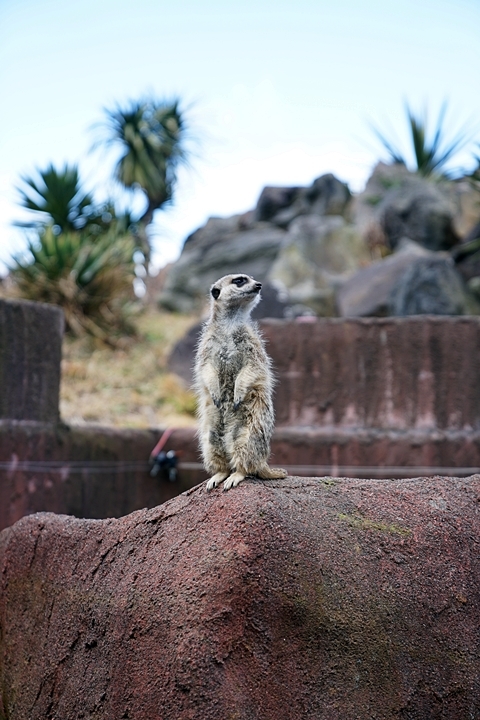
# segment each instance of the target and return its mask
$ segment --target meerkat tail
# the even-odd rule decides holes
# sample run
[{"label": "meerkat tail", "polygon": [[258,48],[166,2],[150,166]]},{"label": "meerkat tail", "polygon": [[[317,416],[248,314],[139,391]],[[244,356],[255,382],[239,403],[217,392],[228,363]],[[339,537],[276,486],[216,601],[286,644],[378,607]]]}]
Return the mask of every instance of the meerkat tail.
[{"label": "meerkat tail", "polygon": [[287,470],[280,468],[271,468],[266,464],[256,471],[256,476],[262,479],[280,479],[284,478],[288,476]]}]

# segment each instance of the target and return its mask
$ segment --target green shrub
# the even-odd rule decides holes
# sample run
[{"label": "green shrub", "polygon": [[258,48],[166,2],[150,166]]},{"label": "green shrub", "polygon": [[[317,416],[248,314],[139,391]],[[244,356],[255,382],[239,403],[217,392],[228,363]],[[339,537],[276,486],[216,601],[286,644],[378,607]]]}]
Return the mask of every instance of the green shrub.
[{"label": "green shrub", "polygon": [[134,261],[133,256],[135,245],[131,234],[120,233],[114,225],[102,235],[94,235],[87,229],[77,232],[63,232],[57,235],[51,225],[40,229],[36,238],[29,241],[27,253],[14,256],[10,271],[11,277],[20,296],[26,299],[60,305],[64,310],[67,329],[75,335],[80,335],[86,332],[107,342],[114,342],[114,336],[119,333],[131,332],[127,319],[128,304],[133,298]]}]

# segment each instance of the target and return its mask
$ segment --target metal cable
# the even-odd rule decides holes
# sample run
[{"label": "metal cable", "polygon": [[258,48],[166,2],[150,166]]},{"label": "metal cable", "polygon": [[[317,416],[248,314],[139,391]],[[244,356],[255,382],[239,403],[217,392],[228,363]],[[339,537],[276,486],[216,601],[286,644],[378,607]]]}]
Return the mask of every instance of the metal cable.
[{"label": "metal cable", "polygon": [[[326,465],[284,465],[286,470],[295,475],[314,474],[320,477],[330,476],[339,477],[354,477],[358,474],[367,474],[372,477],[383,476],[387,474],[398,475],[406,474],[429,475],[447,475],[454,476],[480,474],[480,467],[407,466],[360,466]],[[0,461],[0,469],[8,472],[65,473],[106,474],[114,471],[133,472],[149,472],[150,464],[145,461],[70,461],[66,460],[48,461],[11,460],[9,461]],[[179,462],[179,470],[203,470],[203,465],[198,462]]]}]

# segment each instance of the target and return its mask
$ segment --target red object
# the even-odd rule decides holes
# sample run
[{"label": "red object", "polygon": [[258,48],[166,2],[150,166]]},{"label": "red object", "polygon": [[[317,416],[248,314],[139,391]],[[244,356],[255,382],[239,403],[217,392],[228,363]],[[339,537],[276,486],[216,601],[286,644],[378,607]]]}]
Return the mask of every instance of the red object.
[{"label": "red object", "polygon": [[172,428],[167,428],[163,433],[159,441],[152,451],[149,457],[154,457],[158,455],[161,451],[172,433],[174,429]]}]

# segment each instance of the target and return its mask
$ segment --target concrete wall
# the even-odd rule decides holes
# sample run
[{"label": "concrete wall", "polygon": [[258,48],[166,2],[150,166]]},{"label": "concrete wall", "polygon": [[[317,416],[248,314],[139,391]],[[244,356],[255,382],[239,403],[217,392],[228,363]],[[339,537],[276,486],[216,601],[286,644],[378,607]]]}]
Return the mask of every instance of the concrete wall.
[{"label": "concrete wall", "polygon": [[[480,469],[480,318],[413,318],[393,319],[319,320],[309,324],[269,320],[261,323],[278,379],[275,399],[278,427],[272,441],[272,461],[297,475],[323,475],[369,477],[409,477],[423,475],[468,475]],[[89,518],[119,517],[142,507],[153,507],[205,480],[194,429],[175,430],[164,448],[179,451],[179,481],[172,484],[162,475],[152,479],[148,459],[163,430],[135,431],[93,427],[68,427],[58,421],[62,313],[57,308],[32,303],[0,301],[0,530],[27,514],[46,510]]]},{"label": "concrete wall", "polygon": [[181,450],[181,458],[188,464],[180,469],[177,482],[169,482],[165,474],[150,477],[149,455],[161,436],[161,431],[141,431],[94,427],[70,427],[63,425],[45,425],[2,421],[0,425],[0,529],[7,527],[26,515],[45,510],[85,518],[119,517],[141,508],[159,505],[202,481],[206,476],[198,462],[197,446],[193,431],[177,430],[171,435],[165,448]]},{"label": "concrete wall", "polygon": [[59,401],[61,346],[63,334],[63,313],[61,309],[52,305],[22,301],[0,300],[0,418],[4,418],[42,422],[57,422],[59,418]]},{"label": "concrete wall", "polygon": [[445,317],[417,316],[408,318],[326,319],[305,323],[268,320],[261,323],[268,350],[274,362],[278,380],[275,399],[277,424],[283,426],[309,426],[337,429],[367,429],[435,431],[480,431],[480,317]]}]

